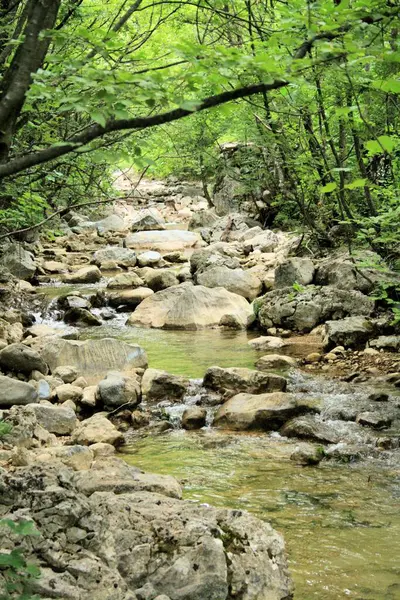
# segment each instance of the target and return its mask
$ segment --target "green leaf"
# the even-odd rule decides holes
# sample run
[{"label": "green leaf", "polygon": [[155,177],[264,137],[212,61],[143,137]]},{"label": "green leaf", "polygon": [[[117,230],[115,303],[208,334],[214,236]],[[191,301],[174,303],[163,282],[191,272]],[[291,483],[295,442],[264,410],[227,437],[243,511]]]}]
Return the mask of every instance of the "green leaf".
[{"label": "green leaf", "polygon": [[400,94],[400,80],[398,79],[389,78],[384,80],[376,80],[372,82],[372,87],[381,91],[388,93]]},{"label": "green leaf", "polygon": [[357,179],[349,183],[344,186],[347,189],[352,190],[358,188],[365,187],[367,180],[366,178],[363,179],[359,178],[361,179]]},{"label": "green leaf", "polygon": [[93,121],[94,121],[100,125],[104,128],[106,125],[107,120],[105,114],[100,111],[96,110],[92,112],[91,111],[90,115]]},{"label": "green leaf", "polygon": [[324,194],[332,192],[337,189],[337,183],[335,182],[331,182],[320,188],[319,189],[320,192]]},{"label": "green leaf", "polygon": [[382,135],[377,138],[377,140],[370,140],[365,142],[365,146],[368,151],[370,156],[378,154],[382,154],[384,151],[390,153],[395,149],[398,144],[398,139],[393,136]]}]

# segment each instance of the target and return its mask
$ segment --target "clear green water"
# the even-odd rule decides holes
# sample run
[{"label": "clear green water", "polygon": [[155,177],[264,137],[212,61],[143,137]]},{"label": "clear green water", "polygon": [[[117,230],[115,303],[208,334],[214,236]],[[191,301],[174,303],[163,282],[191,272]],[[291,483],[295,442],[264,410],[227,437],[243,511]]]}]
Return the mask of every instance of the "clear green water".
[{"label": "clear green water", "polygon": [[180,374],[195,378],[202,378],[207,368],[214,365],[225,367],[242,367],[253,368],[258,356],[257,352],[246,343],[252,336],[244,332],[237,332],[217,330],[189,331],[171,331],[130,327],[111,321],[101,327],[89,328],[82,331],[81,339],[89,338],[116,337],[127,342],[136,343],[143,347],[147,352],[149,365],[153,368],[162,369],[175,374]]},{"label": "clear green water", "polygon": [[299,467],[288,459],[294,443],[257,435],[228,435],[210,431],[202,433],[176,431],[162,436],[144,438],[130,447],[124,459],[144,470],[173,475],[184,484],[184,498],[223,507],[247,509],[262,519],[270,521],[285,536],[290,562],[290,569],[296,585],[295,600],[337,600],[347,598],[358,600],[399,600],[400,593],[400,473],[381,468],[374,463],[350,466],[327,463],[317,467]]},{"label": "clear green water", "polygon": [[[139,440],[126,450],[125,460],[148,471],[173,475],[183,483],[185,498],[224,507],[245,509],[270,522],[285,535],[291,571],[296,587],[295,600],[400,600],[400,471],[370,461],[352,465],[323,464],[318,467],[299,468],[288,459],[295,443],[263,435],[222,434],[210,429],[200,433],[179,431]],[[258,355],[247,343],[251,336],[243,332],[206,331],[190,332],[132,328],[124,325],[127,314],[100,327],[82,330],[81,338],[113,337],[142,345],[147,350],[150,366],[195,378],[202,377],[206,369],[211,365],[246,367],[252,368]],[[52,298],[66,291],[61,286],[48,293]]]}]

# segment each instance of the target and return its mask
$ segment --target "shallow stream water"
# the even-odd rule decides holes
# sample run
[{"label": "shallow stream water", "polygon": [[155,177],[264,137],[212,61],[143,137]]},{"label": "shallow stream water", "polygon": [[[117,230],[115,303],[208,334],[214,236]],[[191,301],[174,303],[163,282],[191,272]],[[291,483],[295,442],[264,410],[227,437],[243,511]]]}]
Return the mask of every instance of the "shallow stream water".
[{"label": "shallow stream water", "polygon": [[[257,435],[220,432],[207,428],[199,432],[187,432],[178,429],[161,435],[137,439],[133,445],[125,448],[124,459],[146,471],[173,475],[183,483],[184,497],[192,501],[239,509],[245,509],[270,522],[284,535],[289,553],[290,569],[295,582],[295,600],[340,600],[346,598],[357,600],[400,600],[400,471],[395,463],[371,458],[360,463],[348,464],[322,463],[316,467],[299,467],[288,458],[297,442],[274,435]],[[150,366],[194,378],[201,378],[208,367],[213,365],[253,368],[258,354],[248,344],[249,334],[242,332],[205,331],[195,332],[154,330],[125,327],[126,313],[100,327],[83,329],[81,339],[97,337],[114,337],[143,346],[147,352]],[[310,386],[316,390],[320,387],[317,378]]]}]

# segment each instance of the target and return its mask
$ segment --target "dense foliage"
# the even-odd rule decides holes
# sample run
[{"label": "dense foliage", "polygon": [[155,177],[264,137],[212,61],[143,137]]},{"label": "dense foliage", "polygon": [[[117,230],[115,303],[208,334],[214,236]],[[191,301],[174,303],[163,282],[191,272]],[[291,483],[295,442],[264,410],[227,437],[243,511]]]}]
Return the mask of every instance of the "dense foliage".
[{"label": "dense foliage", "polygon": [[117,166],[131,166],[157,174],[174,174],[198,177],[206,181],[213,178],[218,146],[225,141],[246,141],[266,150],[268,157],[264,164],[265,184],[277,209],[277,223],[304,224],[323,243],[329,243],[329,230],[342,225],[349,239],[354,233],[386,257],[395,258],[398,251],[399,200],[398,118],[400,49],[398,41],[400,6],[393,0],[166,0],[110,0],[105,4],[90,0],[0,0],[0,139],[1,223],[9,229],[39,221],[43,216],[84,199],[112,197],[112,174]]}]

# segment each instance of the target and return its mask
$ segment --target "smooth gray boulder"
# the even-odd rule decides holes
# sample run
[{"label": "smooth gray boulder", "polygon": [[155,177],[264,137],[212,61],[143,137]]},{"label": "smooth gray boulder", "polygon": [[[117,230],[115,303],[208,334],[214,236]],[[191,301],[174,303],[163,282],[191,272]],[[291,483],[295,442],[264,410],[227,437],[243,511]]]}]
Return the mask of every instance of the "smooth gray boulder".
[{"label": "smooth gray boulder", "polygon": [[108,246],[96,251],[93,256],[93,263],[99,266],[104,263],[111,261],[115,262],[118,265],[126,267],[135,267],[137,260],[136,254],[132,249],[116,246]]},{"label": "smooth gray boulder", "polygon": [[21,343],[15,343],[7,346],[2,350],[0,352],[0,366],[16,373],[21,373],[29,375],[33,371],[38,371],[45,375],[48,373],[48,366],[38,352],[27,346]]},{"label": "smooth gray boulder", "polygon": [[165,371],[149,368],[144,372],[141,383],[142,394],[146,399],[148,401],[156,401],[168,399],[177,401],[182,400],[187,391],[189,384],[189,380],[181,376],[170,374]]},{"label": "smooth gray boulder", "polygon": [[46,430],[57,435],[68,435],[72,433],[78,423],[75,413],[72,409],[58,406],[54,406],[47,404],[38,404],[34,403],[29,406],[35,413],[38,423]]},{"label": "smooth gray boulder", "polygon": [[234,394],[241,392],[245,392],[251,394],[258,394],[270,392],[278,392],[285,391],[287,386],[287,382],[285,378],[278,375],[265,373],[255,370],[244,368],[223,368],[214,366],[207,369],[203,381],[203,386],[216,391],[230,391]]},{"label": "smooth gray boulder", "polygon": [[226,402],[218,409],[213,422],[214,426],[225,429],[240,430],[257,430],[266,431],[277,430],[287,421],[295,416],[318,411],[320,402],[316,399],[310,398],[307,399],[299,398],[294,394],[279,392],[256,394],[241,393],[234,396]]},{"label": "smooth gray boulder", "polygon": [[97,266],[92,265],[83,267],[78,270],[63,277],[63,281],[66,283],[75,283],[80,284],[91,283],[95,283],[99,282],[102,276],[100,271]]},{"label": "smooth gray boulder", "polygon": [[315,271],[315,267],[313,261],[308,258],[291,257],[279,265],[275,270],[275,288],[282,288],[289,287],[296,283],[300,285],[307,285],[312,283]]},{"label": "smooth gray boulder", "polygon": [[127,377],[118,372],[110,372],[104,379],[99,382],[97,390],[97,394],[101,403],[107,408],[115,408],[127,403],[131,404],[133,409],[140,401],[140,393],[141,395],[140,385],[136,378],[132,377]]},{"label": "smooth gray boulder", "polygon": [[148,267],[156,265],[158,265],[162,259],[162,255],[158,252],[150,250],[149,251],[143,252],[138,255],[138,265],[141,267]]},{"label": "smooth gray boulder", "polygon": [[97,222],[96,221],[96,225],[97,231],[99,235],[103,235],[109,232],[118,232],[126,230],[127,228],[123,218],[115,214],[113,214]]},{"label": "smooth gray boulder", "polygon": [[363,348],[368,340],[374,333],[374,326],[369,320],[361,316],[349,317],[344,319],[335,321],[327,321],[325,324],[325,329],[323,342],[325,350],[331,349],[337,346],[342,346],[355,349]]},{"label": "smooth gray boulder", "polygon": [[0,408],[16,405],[26,405],[37,401],[38,395],[36,389],[30,384],[5,376],[0,376]]},{"label": "smooth gray boulder", "polygon": [[262,283],[259,278],[250,272],[239,268],[235,269],[231,269],[223,265],[208,268],[196,276],[196,280],[199,285],[211,288],[221,287],[231,292],[242,296],[250,301],[254,300],[261,292],[262,288]]},{"label": "smooth gray boulder", "polygon": [[36,271],[36,266],[33,254],[24,249],[19,243],[12,243],[5,248],[0,260],[1,265],[2,265],[8,269],[10,273],[19,279],[26,280],[30,280],[34,275]]},{"label": "smooth gray boulder", "polygon": [[170,287],[154,294],[142,302],[128,320],[127,324],[147,327],[194,330],[218,326],[224,316],[234,316],[241,328],[246,328],[251,312],[250,304],[241,296],[234,294],[222,288],[213,289],[202,286],[193,286],[190,282]]}]

